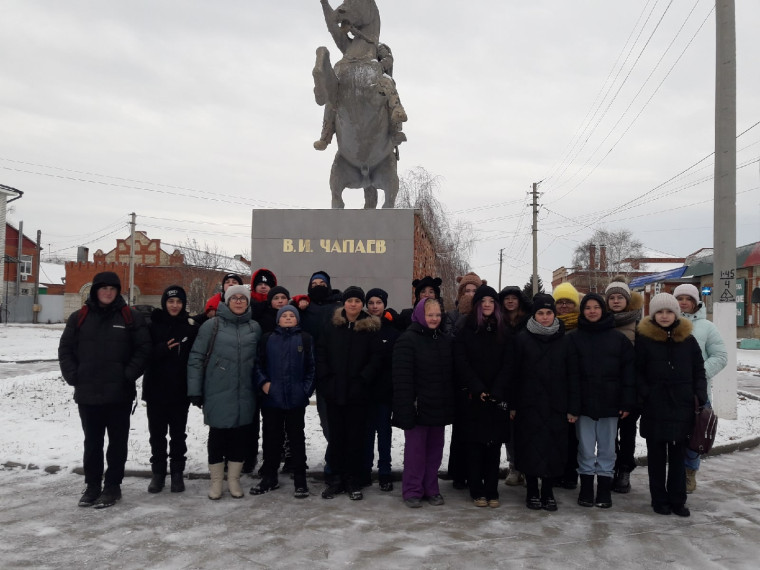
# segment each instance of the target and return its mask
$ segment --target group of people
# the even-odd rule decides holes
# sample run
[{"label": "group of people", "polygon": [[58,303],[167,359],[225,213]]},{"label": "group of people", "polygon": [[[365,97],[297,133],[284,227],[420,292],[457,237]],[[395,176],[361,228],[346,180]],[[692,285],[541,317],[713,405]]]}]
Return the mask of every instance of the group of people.
[{"label": "group of people", "polygon": [[[498,292],[473,272],[458,278],[456,306],[446,313],[441,298],[441,279],[428,276],[414,281],[414,305],[397,313],[388,306],[388,293],[381,288],[333,290],[327,271],[312,274],[305,294],[292,297],[270,269],[255,270],[248,288],[238,274],[225,275],[220,292],[209,300],[203,313],[190,317],[183,287],[169,285],[147,323],[121,299],[119,277],[109,271],[95,275],[87,304],[70,316],[60,342],[59,357],[64,379],[73,386],[84,433],[85,490],[78,505],[104,508],[120,499],[135,382],[142,375],[150,434],[152,478],[147,491],[162,492],[169,473],[171,492],[184,492],[186,423],[190,404],[200,407],[208,428],[209,499],[222,498],[225,472],[230,496],[242,498],[241,474],[256,469],[260,425],[264,450],[259,482],[249,492],[256,496],[279,488],[279,472],[292,472],[295,498],[309,497],[304,429],[305,411],[316,388],[317,409],[326,442],[324,500],[344,493],[358,501],[372,481],[376,447],[379,490],[391,492],[391,427],[404,432],[403,501],[409,508],[444,505],[438,477],[445,444],[445,427],[451,425],[448,472],[456,489],[467,489],[475,507],[499,507],[499,470],[502,445],[506,445],[509,464],[508,485],[526,485],[526,507],[557,511],[553,487],[580,488],[577,501],[582,507],[612,507],[611,491],[629,492],[638,419],[647,448],[651,506],[656,513],[689,516],[685,495],[695,489],[699,457],[688,453],[685,443],[693,422],[695,397],[700,405],[709,405],[709,381],[726,363],[726,351],[692,284],[651,298],[648,317],[642,319],[642,299],[618,276],[602,294],[580,295],[569,282],[529,300],[518,287],[508,286]],[[109,437],[105,475],[103,449],[105,431]]]}]

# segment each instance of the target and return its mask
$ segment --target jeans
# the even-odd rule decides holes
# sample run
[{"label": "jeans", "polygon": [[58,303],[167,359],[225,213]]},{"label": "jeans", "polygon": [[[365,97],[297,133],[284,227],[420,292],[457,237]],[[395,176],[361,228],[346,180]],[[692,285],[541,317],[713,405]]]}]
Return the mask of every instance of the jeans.
[{"label": "jeans", "polygon": [[615,466],[615,438],[617,433],[618,417],[601,418],[596,420],[586,416],[580,416],[576,422],[575,426],[577,434],[578,444],[577,460],[578,464],[578,473],[582,475],[596,475],[613,478]]},{"label": "jeans", "polygon": [[[183,401],[173,403],[157,401],[147,401],[147,417],[150,436],[151,456],[151,463],[155,473],[166,473],[168,457],[171,461],[171,472],[183,472],[185,464],[187,451],[186,440],[186,429],[188,414],[189,404],[184,398]],[[167,429],[169,436],[169,452],[167,457]]]}]

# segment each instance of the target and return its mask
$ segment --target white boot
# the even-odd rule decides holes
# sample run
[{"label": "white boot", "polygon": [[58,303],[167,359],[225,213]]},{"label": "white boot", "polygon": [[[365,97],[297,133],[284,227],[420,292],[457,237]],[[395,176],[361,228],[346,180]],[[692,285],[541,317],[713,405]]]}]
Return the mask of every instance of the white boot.
[{"label": "white boot", "polygon": [[211,483],[208,494],[208,498],[212,500],[218,500],[221,498],[223,490],[224,470],[224,462],[213,464],[208,465],[210,473]]},{"label": "white boot", "polygon": [[234,498],[244,498],[244,493],[240,483],[240,478],[243,466],[243,462],[236,462],[228,461],[228,465],[227,478],[230,495]]}]

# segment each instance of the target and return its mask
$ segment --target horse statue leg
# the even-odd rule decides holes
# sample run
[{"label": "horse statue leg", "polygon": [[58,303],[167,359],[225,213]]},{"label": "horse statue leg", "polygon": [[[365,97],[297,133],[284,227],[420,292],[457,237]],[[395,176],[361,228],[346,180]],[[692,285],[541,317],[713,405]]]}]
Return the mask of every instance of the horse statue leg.
[{"label": "horse statue leg", "polygon": [[346,187],[341,167],[345,168],[345,165],[341,159],[340,154],[337,152],[332,166],[329,180],[332,198],[331,208],[336,209],[343,209],[345,204],[342,198],[342,193],[345,187]]},{"label": "horse statue leg", "polygon": [[374,209],[377,207],[378,197],[378,193],[377,189],[373,186],[368,186],[364,188],[365,202],[364,209]]},{"label": "horse statue leg", "polygon": [[338,81],[330,61],[330,55],[327,47],[319,47],[316,51],[316,59],[315,66],[312,72],[314,80],[314,92],[316,103],[321,106],[330,103],[334,105],[337,98],[338,86]]}]

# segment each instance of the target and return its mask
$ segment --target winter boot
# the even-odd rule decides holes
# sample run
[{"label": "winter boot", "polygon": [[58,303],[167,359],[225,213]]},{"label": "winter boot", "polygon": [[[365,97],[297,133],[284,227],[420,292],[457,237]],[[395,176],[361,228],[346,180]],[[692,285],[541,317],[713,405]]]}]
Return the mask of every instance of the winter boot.
[{"label": "winter boot", "polygon": [[697,471],[693,469],[686,468],[686,493],[689,494],[693,493],[697,487],[696,475]]},{"label": "winter boot", "polygon": [[553,493],[552,479],[548,478],[541,479],[541,507],[545,510],[553,512],[558,510],[557,503]]},{"label": "winter boot", "polygon": [[613,491],[617,493],[623,493],[621,494],[629,493],[631,489],[630,480],[630,472],[623,470],[618,470],[615,474],[614,482],[613,487]]},{"label": "winter boot", "polygon": [[158,493],[162,491],[165,485],[166,469],[166,465],[165,463],[162,465],[157,465],[155,463],[152,467],[152,471],[153,475],[148,487],[148,493]]},{"label": "winter boot", "polygon": [[604,476],[597,476],[597,492],[595,502],[595,506],[601,508],[609,508],[612,506],[611,493],[613,478]]},{"label": "winter boot", "polygon": [[170,491],[173,493],[184,492],[185,490],[184,478],[183,471],[173,471],[171,474],[171,482]]},{"label": "winter boot", "polygon": [[82,496],[79,498],[78,506],[83,507],[91,507],[97,500],[101,494],[101,489],[100,485],[88,485]]},{"label": "winter boot", "polygon": [[279,488],[279,483],[276,478],[268,478],[266,477],[261,480],[259,484],[251,488],[249,491],[251,495],[259,495],[264,494]]},{"label": "winter boot", "polygon": [[94,508],[99,509],[110,507],[120,500],[122,495],[121,494],[120,485],[106,485],[98,498],[94,504]]},{"label": "winter boot", "polygon": [[380,490],[384,492],[388,492],[392,491],[394,487],[393,484],[392,475],[388,474],[380,474],[379,477],[379,486]]},{"label": "winter boot", "polygon": [[240,498],[244,497],[244,493],[240,483],[240,478],[243,466],[243,462],[238,462],[228,461],[228,469],[227,476],[230,495],[234,498]]},{"label": "winter boot", "polygon": [[208,498],[212,500],[218,500],[221,498],[223,490],[224,472],[224,462],[213,464],[209,464],[211,483],[210,489],[208,493]]},{"label": "winter boot", "polygon": [[594,475],[588,474],[580,474],[580,483],[581,487],[577,502],[580,506],[587,507],[594,507]]}]

